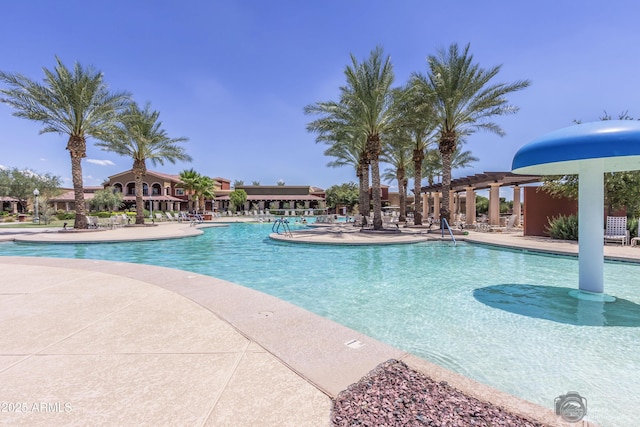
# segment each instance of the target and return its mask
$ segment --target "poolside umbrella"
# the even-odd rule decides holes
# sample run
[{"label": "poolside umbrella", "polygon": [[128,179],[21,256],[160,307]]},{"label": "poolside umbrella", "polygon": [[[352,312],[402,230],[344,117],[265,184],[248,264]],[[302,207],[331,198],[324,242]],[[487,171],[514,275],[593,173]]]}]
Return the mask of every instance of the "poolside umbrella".
[{"label": "poolside umbrella", "polygon": [[604,278],[603,274],[604,256],[604,173],[636,170],[640,169],[640,121],[612,120],[579,124],[549,133],[520,148],[513,158],[512,169],[513,173],[526,174],[557,175],[574,174],[579,175],[579,192],[578,203],[579,225],[579,281],[580,297],[592,296],[598,299],[613,299],[604,294]]}]

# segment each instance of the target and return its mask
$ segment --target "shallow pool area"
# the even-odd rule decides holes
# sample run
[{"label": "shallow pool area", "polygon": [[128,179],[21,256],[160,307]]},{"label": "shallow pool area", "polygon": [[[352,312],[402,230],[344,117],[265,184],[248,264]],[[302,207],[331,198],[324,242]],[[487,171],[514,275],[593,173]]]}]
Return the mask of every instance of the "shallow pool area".
[{"label": "shallow pool area", "polygon": [[430,243],[384,246],[330,246],[287,244],[268,239],[272,224],[237,224],[207,229],[202,236],[175,240],[107,244],[57,245],[0,243],[0,255],[37,256],[112,260],[166,266],[214,276],[271,294],[503,391],[550,408],[554,408],[554,398],[575,390],[588,400],[588,419],[604,426],[635,425],[635,398],[640,392],[640,266],[628,263],[607,263],[604,270],[607,293],[617,297],[617,302],[595,305],[564,297],[569,289],[577,289],[578,261],[573,257],[547,256],[470,244]]}]

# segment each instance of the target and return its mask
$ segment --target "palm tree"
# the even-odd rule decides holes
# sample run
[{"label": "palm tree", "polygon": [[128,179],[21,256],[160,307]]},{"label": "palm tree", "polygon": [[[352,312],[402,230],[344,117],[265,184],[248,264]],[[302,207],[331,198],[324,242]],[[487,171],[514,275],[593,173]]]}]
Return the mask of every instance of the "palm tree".
[{"label": "palm tree", "polygon": [[188,140],[187,138],[171,138],[167,135],[165,130],[161,128],[162,124],[159,120],[159,111],[152,111],[148,103],[142,111],[134,101],[120,117],[121,126],[118,131],[113,133],[108,141],[95,144],[104,150],[114,152],[120,155],[129,157],[133,159],[133,171],[135,182],[136,210],[136,224],[144,224],[143,179],[147,172],[146,161],[150,160],[154,166],[157,164],[164,165],[165,160],[174,163],[178,161],[191,161],[191,158],[179,144]]},{"label": "palm tree", "polygon": [[[427,152],[423,166],[423,176],[428,177],[428,185],[433,185],[435,181],[435,177],[441,177],[443,169],[442,158],[438,149],[427,150]],[[458,146],[452,156],[451,165],[451,170],[453,171],[462,168],[470,167],[472,162],[476,162],[480,159],[472,155],[471,151],[462,151],[461,146]]]},{"label": "palm tree", "polygon": [[359,213],[364,216],[368,216],[370,211],[369,192],[369,164],[366,149],[366,136],[354,132],[354,119],[344,97],[344,88],[342,88],[343,94],[339,102],[330,101],[326,102],[320,102],[305,107],[305,114],[311,114],[322,115],[319,119],[314,120],[307,125],[307,131],[317,133],[316,142],[322,142],[331,146],[323,154],[332,157],[336,157],[335,161],[330,162],[327,166],[334,167],[341,167],[347,165],[354,165],[359,182]]},{"label": "palm tree", "polygon": [[187,195],[188,199],[188,209],[190,212],[193,211],[193,196],[195,195],[195,191],[198,185],[198,182],[201,176],[201,175],[192,168],[187,170],[183,170],[179,175],[183,185],[184,190]]},{"label": "palm tree", "polygon": [[398,131],[383,138],[383,148],[381,158],[382,161],[391,165],[392,167],[385,170],[383,174],[383,179],[388,182],[395,180],[397,181],[399,194],[399,206],[400,210],[399,217],[399,222],[406,222],[406,202],[408,178],[407,177],[407,170],[411,165],[411,152],[412,142],[407,132]]},{"label": "palm tree", "polygon": [[197,181],[194,189],[196,198],[196,211],[200,211],[200,205],[202,206],[202,210],[205,210],[206,205],[205,202],[207,199],[212,200],[215,196],[214,189],[216,181],[209,177],[201,174]]},{"label": "palm tree", "polygon": [[398,112],[399,124],[410,135],[412,143],[412,152],[414,187],[414,225],[422,225],[422,203],[421,192],[423,163],[429,146],[434,143],[436,123],[430,103],[424,102],[425,97],[425,93],[421,91],[421,87],[412,82],[409,86],[401,91],[397,92],[395,107]]},{"label": "palm tree", "polygon": [[336,158],[326,165],[330,167],[340,167],[350,165],[354,167],[359,183],[359,213],[364,216],[368,216],[370,211],[369,192],[369,165],[366,154],[366,140],[363,138],[353,138],[352,135],[348,134],[340,137],[335,136],[334,143],[323,153],[328,156]]},{"label": "palm tree", "polygon": [[75,229],[88,229],[84,196],[81,161],[86,155],[86,138],[91,137],[101,140],[107,140],[116,127],[118,115],[129,104],[129,94],[125,92],[109,92],[102,73],[90,67],[83,68],[78,62],[71,71],[63,65],[60,59],[56,56],[57,64],[53,71],[43,69],[45,74],[44,83],[38,83],[23,75],[0,72],[0,79],[8,85],[9,89],[0,89],[0,93],[4,96],[0,101],[9,105],[15,109],[15,116],[43,123],[40,133],[56,133],[68,136],[67,149],[70,154],[76,216],[74,225]]},{"label": "palm tree", "polygon": [[379,159],[381,152],[381,135],[390,130],[393,124],[392,95],[391,85],[394,79],[392,67],[389,57],[383,58],[383,51],[381,47],[376,47],[365,62],[359,63],[353,54],[351,57],[351,64],[346,67],[345,74],[347,81],[347,85],[341,88],[341,96],[339,104],[335,102],[321,103],[304,108],[306,113],[320,113],[325,115],[324,119],[333,125],[331,129],[322,128],[322,119],[308,125],[308,129],[313,131],[336,132],[341,125],[340,135],[351,134],[354,142],[360,138],[364,139],[366,143],[364,162],[368,163],[371,169],[372,191],[374,214],[373,227],[378,230],[382,228]]},{"label": "palm tree", "polygon": [[450,220],[449,203],[449,194],[451,179],[451,164],[452,156],[459,144],[460,139],[479,130],[487,130],[501,136],[505,133],[498,124],[489,120],[495,116],[517,113],[518,108],[507,103],[506,95],[525,88],[531,84],[528,80],[517,81],[511,84],[491,83],[502,67],[498,66],[486,70],[473,63],[473,57],[469,52],[470,45],[468,43],[461,52],[457,44],[452,44],[448,50],[441,49],[436,56],[432,55],[428,56],[429,76],[414,73],[412,77],[415,84],[425,96],[424,102],[431,105],[437,122],[438,147],[442,157],[443,169],[443,195],[441,217]]}]

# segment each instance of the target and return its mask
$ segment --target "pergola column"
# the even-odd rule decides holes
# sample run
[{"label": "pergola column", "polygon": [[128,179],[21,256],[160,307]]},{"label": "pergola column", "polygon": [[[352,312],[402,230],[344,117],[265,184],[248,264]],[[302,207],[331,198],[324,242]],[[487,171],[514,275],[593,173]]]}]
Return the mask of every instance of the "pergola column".
[{"label": "pergola column", "polygon": [[473,225],[476,220],[476,205],[475,188],[470,186],[466,188],[466,208],[465,212],[466,220],[466,225]]},{"label": "pergola column", "polygon": [[449,204],[448,208],[450,213],[450,220],[453,224],[454,221],[455,215],[455,194],[456,194],[454,190],[449,190]]},{"label": "pergola column", "polygon": [[489,225],[500,226],[500,204],[499,191],[501,184],[499,183],[490,183],[489,204]]},{"label": "pergola column", "polygon": [[519,227],[520,223],[521,213],[521,191],[519,186],[514,184],[513,189],[513,215],[515,215],[515,220],[514,225]]},{"label": "pergola column", "polygon": [[438,192],[434,192],[433,198],[434,208],[434,220],[439,221],[440,217],[440,193]]},{"label": "pergola column", "polygon": [[429,212],[429,193],[425,193],[423,194],[422,195],[422,218],[423,222],[428,218]]}]

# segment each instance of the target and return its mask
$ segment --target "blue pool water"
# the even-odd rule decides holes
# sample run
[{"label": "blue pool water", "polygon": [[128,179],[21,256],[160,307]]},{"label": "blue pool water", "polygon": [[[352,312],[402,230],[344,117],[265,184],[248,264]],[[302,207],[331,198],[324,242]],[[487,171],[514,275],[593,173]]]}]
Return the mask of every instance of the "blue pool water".
[{"label": "blue pool water", "polygon": [[577,288],[578,264],[576,258],[538,255],[517,251],[499,250],[479,245],[442,243],[384,246],[327,246],[288,244],[267,239],[273,224],[233,224],[228,227],[210,228],[200,237],[164,241],[85,245],[0,244],[0,255],[38,256],[116,260],[178,268],[224,279],[276,296],[474,379],[530,401],[552,408],[556,397],[569,391],[577,391],[588,400],[588,419],[604,426],[633,426],[638,418],[635,401],[640,392],[640,266],[624,263],[606,263],[605,270],[605,290],[619,299],[614,303],[595,303],[567,297],[568,290]]}]

